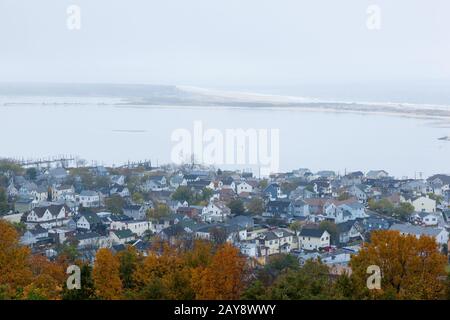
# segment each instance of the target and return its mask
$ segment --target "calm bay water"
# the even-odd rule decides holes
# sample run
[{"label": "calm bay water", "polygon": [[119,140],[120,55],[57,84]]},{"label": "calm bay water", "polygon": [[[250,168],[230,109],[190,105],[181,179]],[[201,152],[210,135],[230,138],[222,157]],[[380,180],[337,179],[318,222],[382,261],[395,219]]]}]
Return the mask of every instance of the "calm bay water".
[{"label": "calm bay water", "polygon": [[[174,130],[182,128],[193,131],[194,121],[201,120],[205,129],[212,128],[221,130],[230,129],[280,129],[280,170],[284,171],[304,167],[314,170],[332,169],[340,172],[357,170],[384,169],[398,177],[405,176],[413,177],[421,172],[425,176],[433,173],[450,173],[450,142],[437,139],[450,134],[450,125],[438,125],[429,120],[379,115],[313,112],[291,109],[265,109],[209,107],[125,106],[110,104],[100,104],[87,101],[79,104],[56,105],[28,104],[0,105],[0,157],[40,158],[62,154],[74,154],[89,161],[94,160],[107,165],[150,159],[161,164],[170,162],[173,143],[170,136]],[[257,172],[255,166],[238,166],[242,168],[250,167]]]}]

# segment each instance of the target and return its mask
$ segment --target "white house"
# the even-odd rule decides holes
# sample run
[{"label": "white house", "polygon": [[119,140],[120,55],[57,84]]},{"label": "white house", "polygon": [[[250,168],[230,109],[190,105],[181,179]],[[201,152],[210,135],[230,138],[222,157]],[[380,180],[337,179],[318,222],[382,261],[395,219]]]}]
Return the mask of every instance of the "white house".
[{"label": "white house", "polygon": [[416,223],[421,224],[425,226],[437,226],[439,223],[439,218],[436,213],[419,212],[417,213],[416,213],[412,216],[412,220]]},{"label": "white house", "polygon": [[354,185],[348,188],[348,193],[353,196],[361,202],[364,203],[367,201],[367,195],[363,190],[363,188]]},{"label": "white house", "polygon": [[159,191],[168,190],[169,187],[167,183],[167,179],[163,176],[151,176],[153,177],[149,177],[147,181],[141,186],[142,191],[148,192],[153,191]]},{"label": "white house", "polygon": [[66,201],[75,201],[76,199],[75,194],[75,190],[73,186],[65,186],[63,185],[58,187],[54,187],[51,189],[52,193],[52,200],[57,201],[63,200]]},{"label": "white house", "polygon": [[114,184],[121,185],[121,186],[125,185],[125,180],[126,180],[124,175],[115,175],[111,176],[111,182]]},{"label": "white house", "polygon": [[37,207],[31,210],[27,215],[25,220],[27,224],[40,224],[44,228],[49,229],[56,226],[61,226],[67,223],[73,214],[70,210],[66,205],[53,205],[55,204],[43,207]]},{"label": "white house", "polygon": [[237,194],[246,193],[251,193],[253,191],[253,187],[251,185],[244,181],[244,182],[237,183],[235,186],[236,189],[235,190]]},{"label": "white house", "polygon": [[318,250],[322,248],[329,247],[330,245],[330,234],[326,230],[322,230],[310,228],[303,228],[300,232],[298,238],[300,248],[306,250]]},{"label": "white house", "polygon": [[101,222],[100,218],[94,213],[84,213],[82,214],[81,214],[76,223],[77,230],[78,229],[92,230],[97,226],[102,223]]},{"label": "white house", "polygon": [[369,179],[380,179],[385,178],[389,176],[388,172],[387,172],[383,170],[372,170],[368,172],[367,171],[366,178]]},{"label": "white house", "polygon": [[86,233],[80,233],[75,237],[78,242],[78,248],[80,249],[92,247],[90,248],[109,248],[111,247],[113,243],[111,238],[109,237],[102,236],[94,232],[90,232]]},{"label": "white house", "polygon": [[44,186],[40,186],[35,190],[31,191],[31,195],[33,196],[35,204],[36,203],[38,203],[47,201],[49,193],[48,192],[48,188]]},{"label": "white house", "polygon": [[145,218],[147,210],[150,209],[150,206],[144,205],[126,205],[123,209],[123,214],[127,216],[136,220],[141,220]]},{"label": "white house", "polygon": [[203,208],[201,216],[202,216],[202,220],[206,222],[223,222],[231,215],[231,211],[223,202],[219,201],[214,201],[207,204],[209,205]]},{"label": "white house", "polygon": [[118,185],[114,185],[110,190],[110,194],[111,196],[116,194],[122,197],[128,197],[130,196],[130,192],[128,188],[124,186]]},{"label": "white house", "polygon": [[111,225],[111,230],[129,230],[133,233],[139,236],[142,236],[146,231],[150,231],[152,226],[152,222],[145,220],[129,220],[131,221],[113,222]]},{"label": "white house", "polygon": [[77,199],[79,203],[80,204],[84,207],[86,208],[99,207],[100,205],[100,196],[98,192],[85,190],[81,192]]},{"label": "white house", "polygon": [[411,203],[414,207],[415,211],[422,212],[436,212],[436,201],[432,199],[427,196],[421,196],[413,199],[409,199],[407,202]]},{"label": "white house", "polygon": [[245,243],[239,243],[239,248],[241,253],[246,256],[250,257],[255,258],[258,256],[258,247],[257,243],[247,242],[243,242]]},{"label": "white house", "polygon": [[289,231],[282,229],[274,229],[276,230],[271,230],[260,233],[256,241],[259,244],[262,256],[265,256],[282,253],[289,253],[293,249],[297,248],[297,243],[295,238],[295,234]]},{"label": "white house", "polygon": [[146,220],[142,220],[138,221],[134,220],[127,223],[127,229],[139,236],[141,236],[146,232],[151,230],[151,222]]},{"label": "white house", "polygon": [[48,237],[48,230],[38,225],[33,229],[27,230],[24,234],[20,239],[20,243],[24,245],[32,245],[39,241],[40,239],[44,239]]}]

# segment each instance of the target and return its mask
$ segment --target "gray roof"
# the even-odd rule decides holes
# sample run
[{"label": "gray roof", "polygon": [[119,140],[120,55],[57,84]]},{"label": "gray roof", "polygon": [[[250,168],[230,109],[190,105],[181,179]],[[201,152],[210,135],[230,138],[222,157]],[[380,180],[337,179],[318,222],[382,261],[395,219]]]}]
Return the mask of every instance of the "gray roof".
[{"label": "gray roof", "polygon": [[87,233],[80,233],[76,235],[76,239],[79,240],[84,240],[89,239],[98,238],[101,236],[97,233],[93,232],[89,232]]},{"label": "gray roof", "polygon": [[295,234],[288,231],[281,229],[274,229],[276,230],[272,230],[262,233],[260,237],[264,239],[265,240],[275,240],[281,238],[277,235],[280,233],[282,234],[281,237],[286,237],[292,236]]},{"label": "gray roof", "polygon": [[80,195],[81,196],[97,196],[98,194],[97,192],[88,190],[85,190],[81,192]]},{"label": "gray roof", "polygon": [[355,221],[347,221],[342,223],[336,224],[336,225],[338,232],[341,233],[350,231],[353,226],[355,225]]},{"label": "gray roof", "polygon": [[390,230],[400,231],[399,232],[418,236],[423,235],[434,237],[441,233],[443,230],[441,229],[416,226],[403,224],[395,224],[390,227]]},{"label": "gray roof", "polygon": [[310,237],[319,238],[322,236],[325,231],[323,230],[318,229],[314,228],[303,228],[300,232],[300,236]]}]

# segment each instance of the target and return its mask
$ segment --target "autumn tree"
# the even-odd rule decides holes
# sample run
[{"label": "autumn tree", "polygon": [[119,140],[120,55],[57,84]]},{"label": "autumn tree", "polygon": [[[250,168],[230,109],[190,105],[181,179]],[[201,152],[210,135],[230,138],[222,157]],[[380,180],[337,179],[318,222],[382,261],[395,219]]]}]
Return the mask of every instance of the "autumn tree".
[{"label": "autumn tree", "polygon": [[136,297],[140,299],[194,299],[194,294],[190,284],[190,274],[188,267],[179,251],[164,244],[161,253],[151,252],[144,260],[142,264],[139,264],[134,274],[133,280],[136,286]]},{"label": "autumn tree", "polygon": [[191,250],[187,250],[184,254],[184,260],[186,265],[190,268],[195,268],[202,267],[204,268],[209,265],[212,259],[213,253],[213,244],[209,241],[196,239],[194,242],[193,246]]},{"label": "autumn tree", "polygon": [[120,265],[118,259],[107,249],[99,249],[96,255],[96,259],[93,271],[93,277],[94,283],[96,290],[96,294],[100,299],[107,300],[119,300],[122,296],[122,282],[120,278]]},{"label": "autumn tree", "polygon": [[20,246],[19,241],[19,236],[15,228],[6,221],[0,220],[0,277],[1,295],[5,298],[15,298],[18,292],[30,283],[33,275],[29,265],[30,251],[27,247]]},{"label": "autumn tree", "polygon": [[241,256],[238,249],[227,243],[218,248],[209,265],[205,268],[197,268],[193,270],[192,285],[195,291],[197,299],[226,300],[239,299],[244,289],[245,271],[246,262],[245,258]]},{"label": "autumn tree", "polygon": [[33,274],[33,278],[31,283],[25,287],[23,295],[25,299],[36,300],[53,300],[60,299],[65,283],[66,277],[64,265],[59,263],[49,261],[47,258],[41,255],[35,255],[30,258],[29,266],[31,266],[31,270]]},{"label": "autumn tree", "polygon": [[[439,299],[445,294],[445,285],[444,280],[446,276],[446,257],[439,252],[438,245],[434,238],[426,236],[416,237],[412,235],[402,235],[396,231],[374,231],[371,236],[371,243],[365,243],[357,255],[353,256],[350,263],[352,270],[352,278],[357,288],[358,298],[403,299]],[[366,283],[368,275],[367,268],[372,265],[377,266],[381,269],[381,289],[368,290]]]}]

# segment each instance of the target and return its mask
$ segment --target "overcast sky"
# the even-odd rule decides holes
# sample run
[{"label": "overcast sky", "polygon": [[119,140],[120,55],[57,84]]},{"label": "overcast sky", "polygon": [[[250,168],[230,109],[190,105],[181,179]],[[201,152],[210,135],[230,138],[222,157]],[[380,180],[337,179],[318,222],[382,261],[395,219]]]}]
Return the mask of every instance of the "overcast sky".
[{"label": "overcast sky", "polygon": [[[432,81],[442,83],[450,82],[450,0],[342,0],[155,0],[0,0],[0,82],[115,82],[194,85],[203,86],[249,86],[294,85],[302,83],[338,83],[415,82]],[[73,32],[67,28],[67,7],[73,3],[81,8],[81,29]],[[367,7],[375,3],[381,10],[381,29],[374,31],[367,28]]]}]

